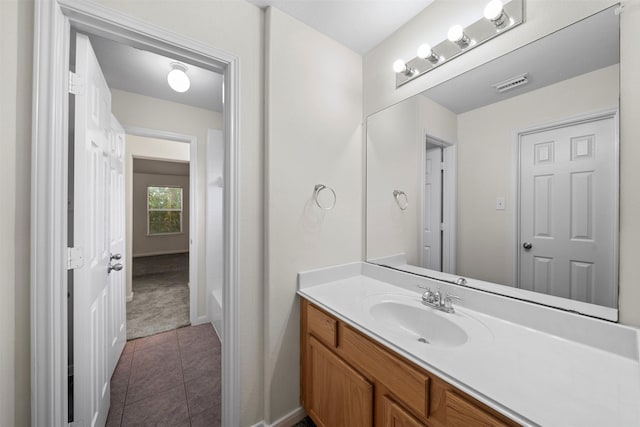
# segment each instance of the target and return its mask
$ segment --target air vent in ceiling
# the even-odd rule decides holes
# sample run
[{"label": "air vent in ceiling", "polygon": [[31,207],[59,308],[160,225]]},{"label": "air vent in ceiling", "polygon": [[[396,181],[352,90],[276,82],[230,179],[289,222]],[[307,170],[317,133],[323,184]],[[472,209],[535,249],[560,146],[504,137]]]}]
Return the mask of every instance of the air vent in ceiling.
[{"label": "air vent in ceiling", "polygon": [[492,85],[497,91],[501,93],[515,88],[524,84],[528,83],[528,73],[524,73],[510,78],[500,82]]}]

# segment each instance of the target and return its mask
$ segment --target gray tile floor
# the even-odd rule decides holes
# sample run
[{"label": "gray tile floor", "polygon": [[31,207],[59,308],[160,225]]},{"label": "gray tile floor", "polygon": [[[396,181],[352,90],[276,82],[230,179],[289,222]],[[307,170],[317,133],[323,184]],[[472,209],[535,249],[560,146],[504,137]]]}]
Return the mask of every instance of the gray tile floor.
[{"label": "gray tile floor", "polygon": [[310,418],[310,417],[307,416],[302,420],[294,425],[293,427],[316,427],[316,426]]},{"label": "gray tile floor", "polygon": [[210,323],[170,331],[128,342],[111,379],[111,407],[106,426],[208,426],[217,427],[221,425],[221,344]]}]

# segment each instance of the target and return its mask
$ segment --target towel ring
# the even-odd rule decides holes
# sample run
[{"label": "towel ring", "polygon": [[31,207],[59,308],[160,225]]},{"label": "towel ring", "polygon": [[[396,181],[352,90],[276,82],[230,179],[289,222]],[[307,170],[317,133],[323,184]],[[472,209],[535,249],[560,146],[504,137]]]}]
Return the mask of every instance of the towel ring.
[{"label": "towel ring", "polygon": [[[331,188],[322,184],[317,184],[314,188],[314,198],[316,205],[320,208],[324,210],[331,210],[335,206],[337,199],[335,191]],[[331,192],[333,198],[332,202],[325,206],[320,203],[319,196],[323,190],[327,190]]]},{"label": "towel ring", "polygon": [[400,190],[394,190],[393,193],[395,200],[401,210],[406,210],[408,206],[409,202],[408,203],[408,198],[405,192]]}]

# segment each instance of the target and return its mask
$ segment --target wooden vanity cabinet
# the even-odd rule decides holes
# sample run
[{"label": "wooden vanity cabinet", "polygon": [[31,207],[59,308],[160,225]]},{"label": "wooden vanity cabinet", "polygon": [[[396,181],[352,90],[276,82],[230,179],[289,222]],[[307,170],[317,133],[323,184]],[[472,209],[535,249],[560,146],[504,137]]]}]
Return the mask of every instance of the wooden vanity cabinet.
[{"label": "wooden vanity cabinet", "polygon": [[319,427],[442,427],[446,426],[483,427],[496,427],[517,426],[517,424],[427,371],[400,356],[322,310],[303,298],[301,302],[301,399],[303,407]]},{"label": "wooden vanity cabinet", "polygon": [[308,340],[308,355],[310,364],[307,406],[307,411],[319,427],[345,426],[362,427],[373,426],[373,385],[365,378],[343,361],[325,346],[312,336]]}]

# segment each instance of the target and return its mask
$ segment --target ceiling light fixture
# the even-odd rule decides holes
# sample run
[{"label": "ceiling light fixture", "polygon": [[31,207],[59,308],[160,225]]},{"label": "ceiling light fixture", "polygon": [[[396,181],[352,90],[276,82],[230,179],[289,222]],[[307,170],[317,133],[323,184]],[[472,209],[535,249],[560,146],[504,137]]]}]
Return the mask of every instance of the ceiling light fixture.
[{"label": "ceiling light fixture", "polygon": [[506,27],[510,24],[511,19],[504,10],[504,8],[501,0],[492,0],[485,6],[484,13],[484,17],[492,22],[498,30],[500,30]]},{"label": "ceiling light fixture", "polygon": [[463,27],[459,25],[454,25],[449,29],[448,34],[448,40],[454,43],[461,49],[465,49],[470,45],[471,41],[469,37],[464,31]]},{"label": "ceiling light fixture", "polygon": [[393,66],[393,70],[397,73],[402,73],[407,76],[410,76],[414,74],[415,70],[407,65],[403,60],[399,59],[394,62]]},{"label": "ceiling light fixture", "polygon": [[417,56],[407,61],[397,60],[393,65],[397,88],[454,59],[468,51],[492,39],[505,33],[525,22],[525,0],[484,0],[488,2],[484,8],[484,15],[480,14],[481,10],[478,11],[478,17],[475,22],[465,22],[465,26],[459,25],[454,25],[448,30],[447,38],[432,46],[426,43],[419,46],[417,50]]},{"label": "ceiling light fixture", "polygon": [[425,44],[420,45],[417,51],[417,57],[427,60],[433,64],[437,64],[441,59],[439,55],[434,52],[429,44],[425,43]]},{"label": "ceiling light fixture", "polygon": [[183,64],[175,62],[171,64],[171,70],[167,76],[167,81],[170,87],[175,91],[181,93],[186,92],[190,87],[190,80],[187,74],[186,75],[187,67]]}]

